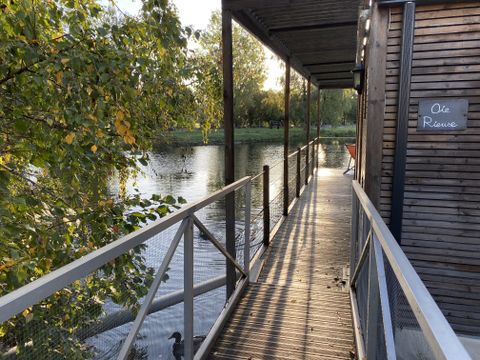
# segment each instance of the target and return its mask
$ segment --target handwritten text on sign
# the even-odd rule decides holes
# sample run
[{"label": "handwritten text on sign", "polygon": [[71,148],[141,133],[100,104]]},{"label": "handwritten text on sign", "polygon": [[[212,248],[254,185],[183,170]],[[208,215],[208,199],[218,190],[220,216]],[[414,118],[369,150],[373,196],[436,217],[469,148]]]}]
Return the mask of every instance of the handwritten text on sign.
[{"label": "handwritten text on sign", "polygon": [[417,130],[422,131],[457,131],[467,129],[468,100],[463,99],[435,100],[429,99],[427,100],[420,100],[419,102],[418,121]]}]

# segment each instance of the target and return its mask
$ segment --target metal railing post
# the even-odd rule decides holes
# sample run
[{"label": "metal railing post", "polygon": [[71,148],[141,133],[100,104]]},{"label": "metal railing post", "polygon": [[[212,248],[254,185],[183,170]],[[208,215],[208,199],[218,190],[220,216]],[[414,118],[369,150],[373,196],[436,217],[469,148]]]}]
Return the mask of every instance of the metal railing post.
[{"label": "metal railing post", "polygon": [[301,147],[297,148],[297,158],[296,177],[296,196],[297,198],[300,197],[301,183],[301,174],[300,176],[301,168]]},{"label": "metal railing post", "polygon": [[250,267],[250,241],[251,219],[251,179],[245,186],[245,216],[244,249],[244,270],[248,278]]},{"label": "metal railing post", "polygon": [[[360,271],[359,265],[369,252],[368,293],[365,338],[366,357],[370,359],[395,359],[395,339],[392,334],[395,327],[392,323],[392,316],[401,315],[396,311],[403,311],[404,306],[408,306],[417,321],[423,335],[431,350],[432,357],[440,359],[459,359],[472,360],[470,356],[450,325],[393,235],[358,181],[354,180],[352,184],[357,200],[357,206],[360,210],[358,218],[358,243],[362,242],[365,233],[364,228],[368,229],[370,241],[368,248],[363,249],[351,282],[354,285]],[[387,301],[389,295],[385,270],[382,260],[389,264],[389,277],[393,276],[398,283],[408,305],[402,299],[402,309],[395,309],[397,295],[393,294]],[[378,328],[378,321],[383,321],[385,340],[387,348],[387,356],[377,354]],[[354,326],[357,330],[360,325],[359,317],[354,317]],[[413,337],[411,341],[405,342],[404,346],[415,345]],[[358,308],[353,300],[354,313],[358,313]],[[394,308],[387,309],[393,304]],[[355,293],[355,286],[351,287]]]},{"label": "metal railing post", "polygon": [[319,153],[320,143],[320,139],[318,136],[317,139],[316,154],[315,152],[316,156],[316,167],[318,170],[319,166]]},{"label": "metal railing post", "polygon": [[284,171],[283,202],[283,214],[284,216],[288,216],[289,198],[289,174],[288,155],[284,160]]},{"label": "metal railing post", "polygon": [[270,193],[269,178],[269,166],[265,165],[263,168],[263,207],[264,211],[263,226],[263,234],[264,232],[263,242],[265,246],[269,246],[270,236],[270,209],[269,205],[270,201],[270,196],[269,191]]},{"label": "metal railing post", "polygon": [[372,360],[377,360],[377,338],[378,336],[377,331],[379,316],[380,305],[378,277],[375,254],[374,246],[370,246],[369,257],[368,289],[367,311],[366,338],[366,343],[367,359]]},{"label": "metal railing post", "polygon": [[309,144],[307,144],[306,149],[305,159],[306,159],[305,176],[305,185],[308,185],[309,171]]},{"label": "metal railing post", "polygon": [[188,220],[188,224],[184,234],[184,292],[185,296],[184,303],[184,356],[185,360],[193,360],[194,352],[193,344],[194,318],[194,296],[193,292],[194,282],[193,275],[194,277],[194,257],[193,234],[193,220],[190,216]]},{"label": "metal railing post", "polygon": [[391,314],[390,301],[387,282],[387,278],[384,261],[382,248],[374,232],[372,235],[371,244],[374,250],[375,256],[375,260],[378,283],[379,295],[379,304],[381,308],[381,320],[383,324],[384,338],[387,360],[396,360],[396,355],[394,334]]},{"label": "metal railing post", "polygon": [[351,229],[351,251],[350,268],[351,276],[353,275],[352,271],[354,270],[357,264],[358,248],[358,220],[359,214],[358,199],[356,193],[352,190],[352,206]]}]

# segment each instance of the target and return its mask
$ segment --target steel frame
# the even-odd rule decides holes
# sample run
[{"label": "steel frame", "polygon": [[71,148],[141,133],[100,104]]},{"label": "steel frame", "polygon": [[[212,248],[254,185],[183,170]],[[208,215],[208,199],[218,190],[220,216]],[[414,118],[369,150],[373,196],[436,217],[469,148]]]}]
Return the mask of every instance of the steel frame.
[{"label": "steel frame", "polygon": [[[389,294],[386,281],[385,266],[384,261],[389,264],[422,331],[436,359],[455,360],[470,360],[471,358],[458,338],[431,295],[423,283],[371,201],[357,181],[353,181],[352,244],[352,259],[356,259],[357,250],[362,241],[362,237],[366,238],[360,257],[352,262],[352,268],[356,268],[352,278],[350,290],[355,334],[359,358],[380,359],[377,355],[377,336],[376,332],[378,320],[383,322],[386,351],[388,360],[396,360],[395,341],[390,309],[391,294]],[[361,328],[356,288],[359,274],[368,257],[369,261],[367,329]],[[368,232],[361,228],[359,219],[366,216],[368,222]]]}]

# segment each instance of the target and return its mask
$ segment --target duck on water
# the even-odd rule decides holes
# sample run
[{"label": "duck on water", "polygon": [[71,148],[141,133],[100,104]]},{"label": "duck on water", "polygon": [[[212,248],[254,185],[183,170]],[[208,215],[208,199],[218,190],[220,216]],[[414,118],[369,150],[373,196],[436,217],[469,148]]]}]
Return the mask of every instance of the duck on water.
[{"label": "duck on water", "polygon": [[[168,338],[171,339],[175,339],[175,341],[172,347],[172,352],[176,360],[181,360],[184,355],[184,339],[183,341],[182,336],[179,332],[175,332]],[[205,340],[206,336],[194,336],[193,341],[193,345],[194,353],[196,353],[200,346],[203,341]]]}]

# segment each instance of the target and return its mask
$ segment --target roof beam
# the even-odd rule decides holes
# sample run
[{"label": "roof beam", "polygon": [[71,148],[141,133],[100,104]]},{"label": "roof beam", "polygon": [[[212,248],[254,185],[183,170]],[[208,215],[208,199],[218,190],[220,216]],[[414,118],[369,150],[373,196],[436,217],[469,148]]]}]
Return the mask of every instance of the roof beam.
[{"label": "roof beam", "polygon": [[262,27],[258,24],[256,20],[242,11],[233,11],[233,16],[239,23],[256,37],[273,51],[284,60],[290,55],[289,49],[285,47],[285,45],[279,41],[276,41],[269,36],[269,34],[264,31]]},{"label": "roof beam", "polygon": [[342,80],[340,81],[331,81],[333,82],[327,81],[319,81],[318,86],[321,89],[344,89],[353,88],[353,81],[348,81]]},{"label": "roof beam", "polygon": [[325,77],[327,78],[321,77],[316,77],[317,81],[320,83],[327,81],[346,82],[353,82],[352,77],[353,79],[353,76],[348,74],[344,76],[330,77]]},{"label": "roof beam", "polygon": [[227,9],[234,11],[238,10],[251,9],[259,9],[271,7],[286,6],[302,2],[302,0],[222,0],[222,8]]},{"label": "roof beam", "polygon": [[302,64],[306,67],[318,66],[329,65],[346,65],[355,64],[355,59],[351,59],[353,60],[342,60],[330,62],[324,62],[312,63],[308,63]]},{"label": "roof beam", "polygon": [[315,73],[311,75],[316,78],[318,80],[325,80],[344,79],[353,79],[353,74],[349,71],[344,71],[340,72],[335,72]]},{"label": "roof beam", "polygon": [[348,27],[357,26],[357,20],[351,21],[331,23],[323,23],[308,25],[299,26],[271,28],[268,30],[272,33],[288,32],[301,31],[309,31],[323,29],[329,29],[343,27]]},{"label": "roof beam", "polygon": [[291,65],[296,71],[306,78],[310,76],[309,72],[300,62],[297,57],[293,55],[287,47],[283,43],[273,36],[267,33],[261,25],[253,18],[248,14],[243,11],[233,11],[233,16],[240,24],[265,45],[271,49],[275,54],[285,61],[290,56]]},{"label": "roof beam", "polygon": [[351,55],[355,55],[354,49],[340,49],[334,48],[332,49],[316,49],[313,51],[295,51],[294,54],[303,58],[309,57],[315,57],[321,60],[323,56],[329,59],[342,58]]}]

